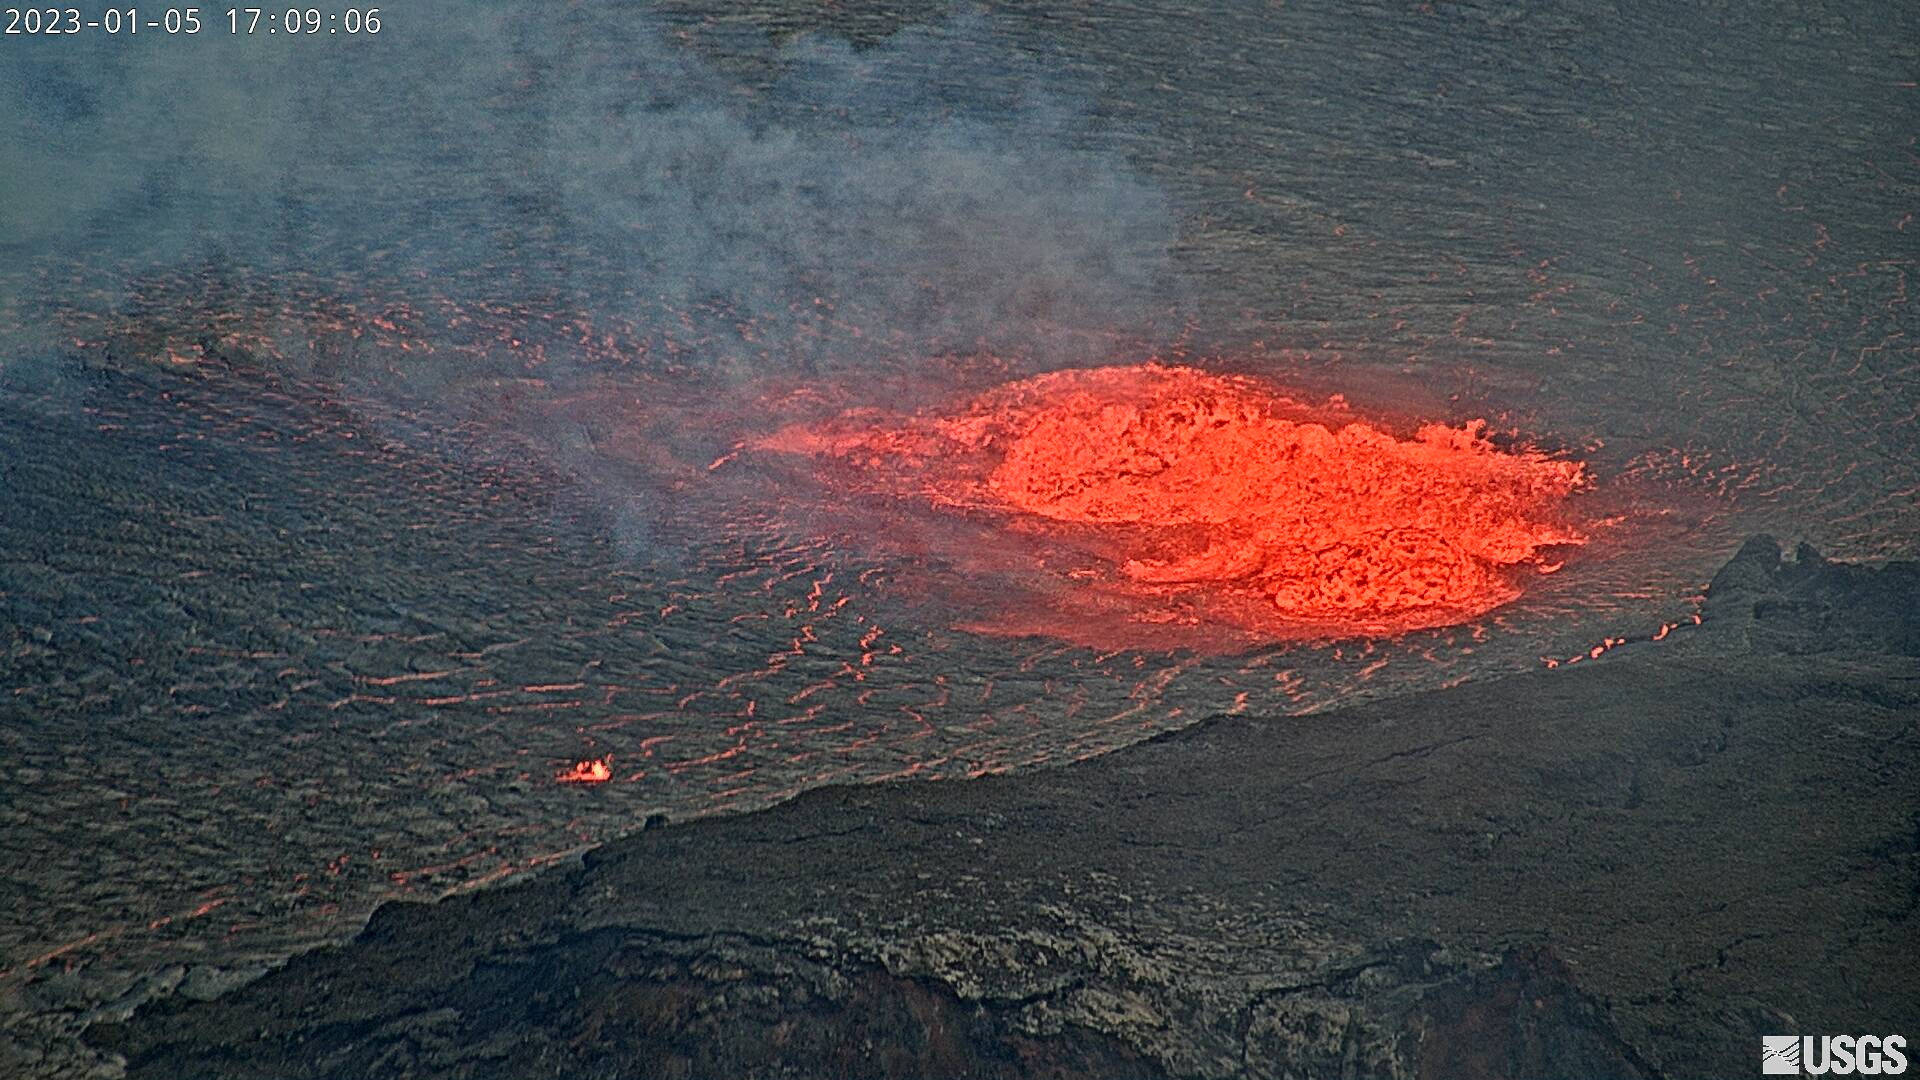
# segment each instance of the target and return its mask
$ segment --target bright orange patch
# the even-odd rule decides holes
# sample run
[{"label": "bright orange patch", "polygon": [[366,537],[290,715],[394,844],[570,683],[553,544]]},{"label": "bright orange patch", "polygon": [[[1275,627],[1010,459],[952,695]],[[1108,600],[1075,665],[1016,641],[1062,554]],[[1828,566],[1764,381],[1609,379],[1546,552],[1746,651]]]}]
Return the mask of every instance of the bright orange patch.
[{"label": "bright orange patch", "polygon": [[1485,424],[1422,426],[1410,440],[1291,400],[1252,380],[1153,364],[1052,373],[1003,385],[953,411],[904,417],[871,410],[850,412],[825,423],[789,426],[756,448],[813,456],[830,482],[866,493],[915,498],[961,513],[998,512],[1020,532],[1064,541],[1101,561],[1065,575],[1078,582],[1101,582],[1139,622],[1196,621],[1166,608],[1165,601],[1216,594],[1262,598],[1268,615],[1232,617],[1248,629],[1272,633],[1284,626],[1332,631],[1395,631],[1462,621],[1517,598],[1522,567],[1539,564],[1545,548],[1584,542],[1580,532],[1560,518],[1560,503],[1587,483],[1582,465],[1531,451],[1502,451],[1485,438]]},{"label": "bright orange patch", "polygon": [[611,754],[606,757],[576,762],[571,768],[556,773],[556,780],[563,783],[600,783],[608,781],[611,777]]}]

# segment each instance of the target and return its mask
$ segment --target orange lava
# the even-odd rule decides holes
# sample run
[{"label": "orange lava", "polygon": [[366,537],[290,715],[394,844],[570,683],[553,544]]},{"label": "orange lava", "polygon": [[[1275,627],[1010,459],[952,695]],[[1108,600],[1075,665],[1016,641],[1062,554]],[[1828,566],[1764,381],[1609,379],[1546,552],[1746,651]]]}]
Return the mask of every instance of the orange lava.
[{"label": "orange lava", "polygon": [[1532,450],[1496,448],[1479,420],[1459,428],[1429,423],[1405,439],[1347,415],[1342,402],[1316,410],[1251,379],[1215,375],[1190,368],[1150,364],[1052,373],[1005,384],[952,409],[907,415],[856,409],[824,422],[789,426],[750,448],[812,457],[828,483],[861,493],[910,498],[968,520],[996,514],[1015,534],[1070,547],[1081,562],[1061,573],[1061,588],[1093,589],[1108,601],[1100,610],[1140,623],[1232,622],[1261,634],[1399,631],[1463,621],[1518,598],[1527,573],[1552,571],[1549,549],[1585,541],[1561,510],[1566,498],[1589,484],[1582,465]]},{"label": "orange lava", "polygon": [[585,760],[576,763],[569,769],[556,773],[556,780],[563,783],[600,783],[608,781],[611,777],[611,755],[599,759]]}]

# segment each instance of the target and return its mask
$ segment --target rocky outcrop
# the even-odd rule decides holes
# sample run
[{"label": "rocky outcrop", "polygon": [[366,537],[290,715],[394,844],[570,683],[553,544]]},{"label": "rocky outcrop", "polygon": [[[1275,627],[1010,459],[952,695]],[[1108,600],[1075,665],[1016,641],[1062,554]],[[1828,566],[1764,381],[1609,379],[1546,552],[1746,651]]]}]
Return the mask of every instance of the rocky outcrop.
[{"label": "rocky outcrop", "polygon": [[[525,884],[426,905],[388,905],[349,946],[319,951],[214,1002],[161,1001],[88,1036],[139,1076],[446,1076],[1653,1077],[1751,1074],[1760,1033],[1920,1029],[1920,976],[1911,962],[1913,921],[1920,909],[1920,697],[1893,606],[1840,656],[1784,648],[1906,586],[1896,569],[1871,581],[1807,555],[1785,566],[1752,544],[1717,581],[1699,641],[1733,630],[1722,651],[1648,649],[1627,658],[1376,703],[1309,718],[1221,719],[1071,767],[957,784],[906,783],[815,791],[767,812],[648,829]],[[1753,613],[1779,597],[1798,603],[1791,618]]]},{"label": "rocky outcrop", "polygon": [[1810,544],[1799,544],[1791,561],[1785,560],[1779,541],[1762,534],[1751,538],[1714,578],[1707,593],[1706,613],[1720,622],[1722,633],[1744,633],[1754,651],[1799,655],[1868,651],[1920,657],[1920,562],[1898,562],[1870,566],[1825,560]]}]

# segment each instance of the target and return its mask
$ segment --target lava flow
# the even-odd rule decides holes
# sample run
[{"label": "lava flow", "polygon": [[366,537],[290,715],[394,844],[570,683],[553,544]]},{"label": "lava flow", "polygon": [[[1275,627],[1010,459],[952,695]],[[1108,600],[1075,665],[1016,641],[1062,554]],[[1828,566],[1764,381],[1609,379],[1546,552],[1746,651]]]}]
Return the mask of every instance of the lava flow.
[{"label": "lava flow", "polygon": [[1251,379],[1214,375],[1190,368],[1147,364],[1052,373],[1001,385],[953,409],[905,415],[860,408],[820,422],[790,425],[748,448],[807,457],[829,490],[915,502],[949,519],[955,530],[922,529],[933,553],[957,568],[993,568],[1008,580],[982,593],[1022,596],[1023,603],[982,628],[1113,642],[1115,618],[1134,627],[1229,626],[1258,638],[1391,633],[1464,621],[1518,598],[1527,575],[1551,571],[1550,550],[1585,540],[1561,512],[1563,501],[1589,484],[1583,465],[1534,450],[1497,448],[1479,420],[1458,428],[1431,423],[1404,439],[1347,415],[1343,401],[1316,410]]},{"label": "lava flow", "polygon": [[571,768],[557,772],[555,778],[558,782],[587,784],[603,783],[611,779],[611,755],[602,758],[578,761]]}]

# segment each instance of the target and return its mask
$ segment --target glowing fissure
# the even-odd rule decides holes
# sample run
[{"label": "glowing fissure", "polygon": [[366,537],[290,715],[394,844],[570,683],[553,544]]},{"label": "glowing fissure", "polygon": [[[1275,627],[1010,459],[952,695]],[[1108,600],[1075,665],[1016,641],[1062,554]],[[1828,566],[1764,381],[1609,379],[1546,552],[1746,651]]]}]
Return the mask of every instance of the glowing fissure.
[{"label": "glowing fissure", "polygon": [[[813,456],[831,485],[921,499],[954,511],[999,511],[1019,531],[1072,538],[1104,563],[1068,574],[1077,581],[1099,580],[1143,602],[1211,592],[1258,596],[1271,606],[1256,622],[1328,630],[1395,631],[1462,621],[1518,598],[1524,570],[1551,571],[1547,550],[1585,540],[1560,511],[1565,499],[1589,484],[1583,465],[1529,449],[1502,450],[1488,440],[1481,420],[1457,427],[1429,423],[1407,439],[1342,415],[1344,403],[1314,410],[1257,382],[1185,368],[1150,364],[1051,373],[1002,385],[953,410],[904,416],[857,409],[825,422],[790,426],[755,448]],[[1136,602],[1132,616],[1151,623],[1169,618]]]}]

